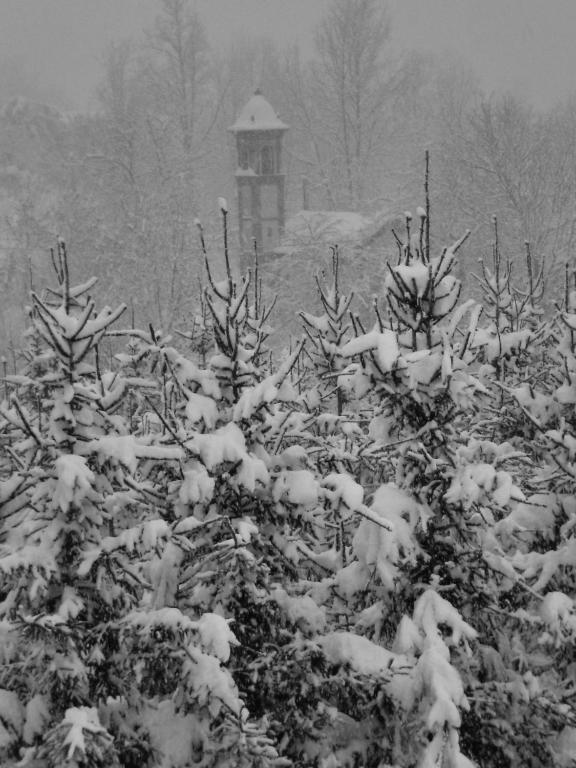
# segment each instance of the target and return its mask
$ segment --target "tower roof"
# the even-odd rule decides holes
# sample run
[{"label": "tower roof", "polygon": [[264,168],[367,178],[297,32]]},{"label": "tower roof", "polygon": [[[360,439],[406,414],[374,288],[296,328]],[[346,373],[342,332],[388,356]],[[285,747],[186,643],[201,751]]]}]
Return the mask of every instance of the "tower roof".
[{"label": "tower roof", "polygon": [[280,120],[273,108],[258,88],[253,95],[241,110],[236,122],[228,129],[233,132],[266,130],[285,130],[289,127]]}]

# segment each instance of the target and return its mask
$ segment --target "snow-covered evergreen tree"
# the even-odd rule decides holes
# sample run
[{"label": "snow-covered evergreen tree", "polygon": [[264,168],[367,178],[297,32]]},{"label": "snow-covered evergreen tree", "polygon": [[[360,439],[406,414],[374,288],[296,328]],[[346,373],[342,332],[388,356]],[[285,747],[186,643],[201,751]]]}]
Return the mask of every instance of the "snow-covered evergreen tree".
[{"label": "snow-covered evergreen tree", "polygon": [[[406,214],[406,240],[400,244],[398,265],[390,265],[385,287],[388,312],[379,311],[377,325],[367,334],[357,323],[357,337],[342,348],[342,356],[355,360],[345,373],[357,395],[371,398],[376,405],[370,431],[373,440],[389,451],[389,478],[371,498],[370,510],[393,530],[379,530],[371,520],[362,522],[352,541],[351,562],[333,577],[347,599],[348,613],[356,617],[358,630],[389,643],[413,659],[414,675],[427,683],[412,688],[411,708],[414,726],[425,737],[423,746],[412,753],[418,765],[449,764],[468,765],[458,746],[460,726],[472,757],[477,750],[467,737],[466,710],[474,711],[474,676],[467,673],[478,650],[478,630],[465,622],[475,622],[479,608],[497,604],[498,596],[486,574],[490,563],[499,562],[491,528],[497,510],[523,498],[504,466],[515,456],[511,447],[483,443],[473,436],[473,420],[487,394],[486,388],[473,374],[474,340],[480,309],[472,301],[458,307],[460,284],[451,274],[462,240],[433,258],[430,253],[426,210],[418,209],[419,228],[412,233],[412,215]],[[432,673],[445,664],[445,673],[437,676]]]},{"label": "snow-covered evergreen tree", "polygon": [[[44,766],[257,766],[470,768],[569,766],[575,730],[573,673],[574,607],[574,383],[576,375],[574,300],[569,292],[556,324],[545,322],[538,308],[539,276],[524,295],[514,288],[496,247],[494,269],[485,268],[486,307],[482,329],[480,304],[461,300],[454,268],[464,238],[434,257],[429,238],[429,207],[418,210],[416,232],[409,213],[396,264],[389,266],[373,329],[367,331],[338,285],[319,282],[322,315],[304,315],[308,336],[276,364],[266,346],[271,305],[264,307],[258,274],[235,279],[228,250],[226,201],[219,200],[224,224],[224,278],[219,280],[204,247],[207,284],[198,316],[179,335],[193,350],[185,354],[159,328],[111,330],[124,309],[95,311],[91,281],[72,287],[64,243],[53,254],[58,287],[33,299],[26,367],[6,380],[0,415],[0,651],[0,752],[4,764]],[[103,338],[128,342],[110,361],[116,370],[104,370],[100,349]],[[303,344],[316,368],[301,382]],[[505,403],[506,420],[494,422],[497,402]]]},{"label": "snow-covered evergreen tree", "polygon": [[[214,765],[229,764],[221,752],[231,750],[252,766],[251,749],[224,737],[229,719],[239,724],[245,721],[244,706],[225,666],[235,637],[222,617],[201,614],[195,622],[177,610],[157,604],[152,555],[168,548],[169,522],[154,509],[164,490],[138,478],[138,467],[150,462],[179,464],[185,452],[161,435],[131,436],[118,410],[127,387],[120,375],[100,372],[98,343],[125,308],[96,310],[88,293],[94,282],[72,287],[64,242],[59,242],[55,260],[58,288],[45,299],[33,294],[32,322],[52,364],[36,381],[24,376],[18,383],[27,393],[38,386],[44,389],[44,410],[33,411],[15,393],[2,409],[2,420],[12,428],[8,433],[14,472],[0,487],[2,507],[2,544],[0,554],[2,596],[1,745],[4,765],[24,750],[23,764],[113,766],[143,764],[184,765],[206,744]],[[260,744],[262,755],[269,751],[266,738],[250,730],[251,742]]]}]

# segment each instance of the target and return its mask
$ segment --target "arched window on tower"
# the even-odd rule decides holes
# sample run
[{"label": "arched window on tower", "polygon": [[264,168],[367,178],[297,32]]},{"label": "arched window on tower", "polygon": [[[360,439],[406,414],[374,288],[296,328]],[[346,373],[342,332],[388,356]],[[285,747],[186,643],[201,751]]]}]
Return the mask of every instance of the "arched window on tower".
[{"label": "arched window on tower", "polygon": [[263,175],[274,174],[275,171],[274,166],[274,158],[273,154],[272,149],[269,145],[264,145],[261,150],[261,174]]}]

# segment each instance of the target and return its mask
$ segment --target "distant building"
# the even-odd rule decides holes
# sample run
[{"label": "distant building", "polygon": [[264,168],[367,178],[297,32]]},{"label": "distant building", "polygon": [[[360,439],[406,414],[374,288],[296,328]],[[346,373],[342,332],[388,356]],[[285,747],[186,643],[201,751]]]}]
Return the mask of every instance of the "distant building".
[{"label": "distant building", "polygon": [[317,269],[325,258],[329,258],[330,246],[338,245],[343,260],[359,267],[372,258],[380,264],[384,263],[383,254],[395,258],[395,247],[391,232],[393,228],[403,235],[403,219],[384,210],[370,216],[347,211],[308,210],[308,179],[303,179],[302,198],[303,209],[288,216],[286,208],[286,179],[282,160],[284,135],[289,128],[278,116],[260,90],[256,90],[242,109],[233,125],[228,130],[235,136],[236,154],[236,177],[241,271],[252,265],[255,240],[261,260],[268,263],[266,273],[273,284],[285,273],[291,275],[295,261],[302,255],[311,263],[312,269]]},{"label": "distant building", "polygon": [[394,245],[391,239],[391,232],[394,228],[403,235],[403,218],[383,211],[375,215],[369,216],[347,211],[319,211],[301,210],[286,220],[285,231],[281,246],[274,252],[279,255],[287,255],[307,248],[316,247],[326,249],[331,245],[336,245],[350,252],[360,249],[386,249],[387,246]]},{"label": "distant building", "polygon": [[253,251],[254,239],[262,256],[271,255],[279,246],[283,237],[285,222],[285,175],[282,169],[282,138],[288,126],[280,120],[273,108],[260,91],[256,90],[254,94],[242,109],[236,121],[228,130],[235,134],[237,155],[237,169],[235,174],[237,183],[240,244],[244,262]]}]

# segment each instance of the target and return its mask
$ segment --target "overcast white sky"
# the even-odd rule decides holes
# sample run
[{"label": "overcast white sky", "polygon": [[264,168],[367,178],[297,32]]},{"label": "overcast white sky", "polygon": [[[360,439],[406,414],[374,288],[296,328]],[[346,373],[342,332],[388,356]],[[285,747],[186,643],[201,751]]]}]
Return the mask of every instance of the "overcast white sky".
[{"label": "overcast white sky", "polygon": [[[547,107],[576,90],[576,0],[387,0],[394,19],[394,36],[402,47],[438,52],[453,51],[469,61],[487,92],[510,89],[529,98],[536,106]],[[82,109],[89,106],[99,75],[102,53],[109,41],[137,35],[155,19],[160,0],[0,0],[0,99],[12,94],[15,88],[32,98],[43,98],[65,108]],[[225,46],[233,38],[253,35],[269,36],[279,43],[299,43],[306,52],[311,51],[314,28],[330,0],[195,0],[213,46]]]}]

